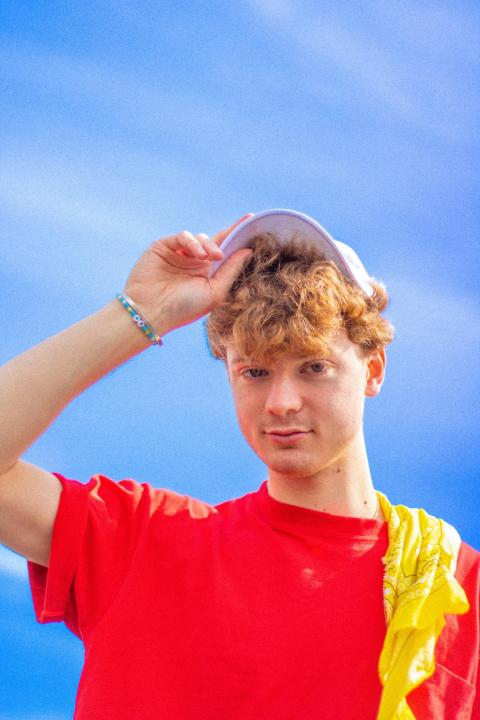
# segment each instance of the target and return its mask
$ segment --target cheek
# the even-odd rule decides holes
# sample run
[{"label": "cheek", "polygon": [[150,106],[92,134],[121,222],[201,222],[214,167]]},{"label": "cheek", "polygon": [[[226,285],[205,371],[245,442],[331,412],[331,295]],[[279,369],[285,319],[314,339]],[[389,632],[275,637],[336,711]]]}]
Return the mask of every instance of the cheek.
[{"label": "cheek", "polygon": [[236,396],[234,399],[235,408],[239,425],[243,433],[248,436],[252,434],[255,426],[255,420],[258,418],[259,414],[258,404],[254,403],[252,398],[247,399],[247,398],[240,396]]},{"label": "cheek", "polygon": [[358,387],[347,386],[343,387],[336,386],[332,391],[317,398],[316,407],[316,414],[321,422],[322,417],[328,420],[327,426],[336,427],[342,426],[347,432],[351,428],[356,428],[363,417],[363,410],[364,400],[363,396],[359,391]]},{"label": "cheek", "polygon": [[241,431],[247,443],[254,452],[261,457],[263,456],[265,438],[262,433],[262,429],[266,427],[262,420],[263,419],[261,402],[258,397],[254,398],[249,397],[248,399],[244,398],[236,398],[235,404],[238,424]]}]

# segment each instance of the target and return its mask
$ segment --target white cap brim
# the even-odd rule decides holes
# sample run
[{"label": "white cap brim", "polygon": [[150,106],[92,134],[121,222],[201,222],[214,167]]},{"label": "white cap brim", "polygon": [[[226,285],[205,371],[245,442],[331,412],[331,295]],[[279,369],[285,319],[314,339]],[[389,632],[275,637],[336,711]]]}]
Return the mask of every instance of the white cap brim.
[{"label": "white cap brim", "polygon": [[370,297],[373,291],[370,277],[355,251],[347,245],[332,238],[328,232],[313,219],[297,211],[282,209],[262,211],[246,220],[235,228],[225,239],[220,247],[224,254],[224,259],[212,263],[209,274],[213,275],[226,259],[238,250],[249,246],[252,240],[257,236],[264,233],[273,233],[280,243],[287,243],[295,234],[313,244],[320,249],[325,258],[333,261],[344,275],[356,284]]}]

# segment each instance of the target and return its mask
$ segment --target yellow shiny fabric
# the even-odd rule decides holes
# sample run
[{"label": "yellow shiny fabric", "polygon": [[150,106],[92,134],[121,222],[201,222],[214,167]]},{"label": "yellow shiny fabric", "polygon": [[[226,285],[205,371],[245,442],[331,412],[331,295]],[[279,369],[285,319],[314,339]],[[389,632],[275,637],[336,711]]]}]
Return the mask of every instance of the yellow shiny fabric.
[{"label": "yellow shiny fabric", "polygon": [[383,593],[387,631],[378,666],[380,678],[383,688],[377,720],[415,720],[415,716],[409,707],[406,698],[407,694],[432,675],[435,669],[434,649],[436,641],[445,623],[444,614],[462,614],[468,611],[469,605],[464,591],[454,576],[460,543],[458,532],[449,524],[428,514],[422,509],[414,509],[399,505],[391,505],[386,496],[377,491],[381,508],[388,524],[389,542],[387,553],[383,559],[385,566]]}]

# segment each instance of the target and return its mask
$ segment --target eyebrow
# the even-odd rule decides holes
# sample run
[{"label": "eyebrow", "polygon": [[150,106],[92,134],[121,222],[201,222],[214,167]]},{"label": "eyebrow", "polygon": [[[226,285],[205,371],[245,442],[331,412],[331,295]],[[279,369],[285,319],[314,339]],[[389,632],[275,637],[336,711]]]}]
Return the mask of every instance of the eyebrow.
[{"label": "eyebrow", "polygon": [[241,356],[235,355],[234,355],[231,360],[232,364],[238,364],[236,363],[247,361],[248,359]]},{"label": "eyebrow", "polygon": [[[258,362],[253,358],[249,358],[238,355],[233,355],[231,360],[232,366],[241,362],[247,362],[251,363]],[[316,358],[320,359],[321,355],[312,354],[307,356],[298,356],[298,361],[308,361]],[[334,359],[338,360],[339,355],[329,348],[328,353]]]}]

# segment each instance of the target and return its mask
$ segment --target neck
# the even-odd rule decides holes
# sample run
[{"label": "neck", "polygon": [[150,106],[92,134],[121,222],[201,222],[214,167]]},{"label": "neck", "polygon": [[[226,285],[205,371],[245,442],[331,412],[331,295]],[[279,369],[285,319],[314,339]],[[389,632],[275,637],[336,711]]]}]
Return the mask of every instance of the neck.
[{"label": "neck", "polygon": [[310,509],[348,517],[383,519],[372,480],[363,436],[340,457],[326,467],[312,474],[308,473],[294,472],[286,474],[269,467],[267,483],[269,495],[278,501]]}]

